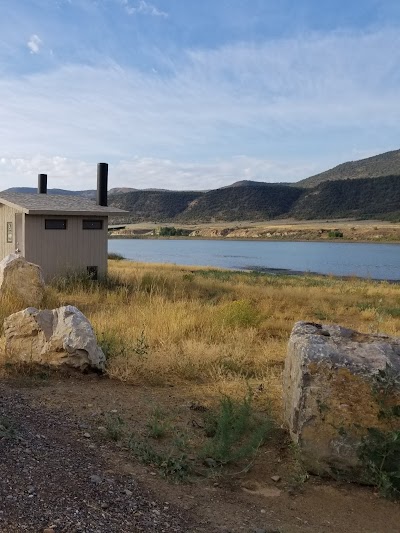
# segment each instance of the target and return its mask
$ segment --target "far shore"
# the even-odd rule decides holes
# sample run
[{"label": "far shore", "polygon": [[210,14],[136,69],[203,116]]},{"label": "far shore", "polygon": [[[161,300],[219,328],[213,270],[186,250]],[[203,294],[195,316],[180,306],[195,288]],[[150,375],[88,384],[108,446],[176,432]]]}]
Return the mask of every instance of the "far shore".
[{"label": "far shore", "polygon": [[[124,229],[112,232],[109,238],[152,239],[203,239],[276,241],[333,242],[366,243],[382,243],[393,244],[400,243],[400,223],[392,223],[384,221],[366,220],[352,220],[328,220],[308,221],[278,220],[262,222],[220,222],[200,224],[181,224],[173,222],[126,224]],[[159,236],[158,231],[164,227],[173,227],[187,233],[182,236]]]}]

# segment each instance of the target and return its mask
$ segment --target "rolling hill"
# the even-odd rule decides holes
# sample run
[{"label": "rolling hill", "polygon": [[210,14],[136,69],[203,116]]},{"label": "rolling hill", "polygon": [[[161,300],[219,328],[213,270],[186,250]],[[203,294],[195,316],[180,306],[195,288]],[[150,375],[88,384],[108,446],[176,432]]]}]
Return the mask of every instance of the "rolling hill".
[{"label": "rolling hill", "polygon": [[290,212],[290,216],[297,219],[342,218],[378,218],[400,220],[400,175],[376,178],[352,179],[321,182],[316,188],[306,189],[296,203],[294,203]]},{"label": "rolling hill", "polygon": [[189,205],[193,201],[200,197],[203,193],[197,191],[193,192],[189,191],[147,191],[136,191],[109,195],[109,205],[130,211],[130,215],[118,219],[118,221],[128,222],[147,221],[153,221],[160,222],[172,220],[185,210]]},{"label": "rolling hill", "polygon": [[295,183],[296,186],[309,188],[314,187],[323,182],[330,181],[348,179],[352,179],[373,178],[385,176],[400,175],[400,150],[395,150],[360,160],[347,162],[339,165],[333,168]]},{"label": "rolling hill", "polygon": [[241,220],[267,220],[287,214],[293,204],[301,195],[303,190],[299,188],[273,184],[263,184],[262,186],[256,187],[252,185],[248,186],[239,186],[222,188],[205,193],[196,199],[181,213],[175,218],[179,221],[188,222],[230,221]]}]

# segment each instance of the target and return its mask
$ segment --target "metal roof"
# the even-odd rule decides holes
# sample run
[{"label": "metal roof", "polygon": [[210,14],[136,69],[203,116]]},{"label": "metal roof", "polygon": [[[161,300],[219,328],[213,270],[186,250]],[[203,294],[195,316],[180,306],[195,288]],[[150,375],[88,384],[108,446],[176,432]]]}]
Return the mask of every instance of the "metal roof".
[{"label": "metal roof", "polygon": [[129,212],[118,208],[112,207],[99,206],[92,200],[78,196],[38,194],[34,194],[2,192],[0,195],[0,203],[10,206],[30,215],[68,215],[99,216],[122,215]]}]

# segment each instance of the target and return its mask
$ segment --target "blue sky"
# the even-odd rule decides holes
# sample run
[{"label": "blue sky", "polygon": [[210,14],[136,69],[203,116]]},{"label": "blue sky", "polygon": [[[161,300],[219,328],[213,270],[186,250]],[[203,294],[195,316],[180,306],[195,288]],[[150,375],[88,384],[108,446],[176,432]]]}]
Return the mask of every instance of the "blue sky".
[{"label": "blue sky", "polygon": [[155,187],[178,189],[205,189],[223,186],[240,179],[271,181],[296,181],[340,163],[400,148],[400,2],[396,0],[4,0],[0,2],[0,189],[16,185],[35,185],[37,172],[48,172],[50,187],[94,188],[96,161],[110,162],[110,186]]}]

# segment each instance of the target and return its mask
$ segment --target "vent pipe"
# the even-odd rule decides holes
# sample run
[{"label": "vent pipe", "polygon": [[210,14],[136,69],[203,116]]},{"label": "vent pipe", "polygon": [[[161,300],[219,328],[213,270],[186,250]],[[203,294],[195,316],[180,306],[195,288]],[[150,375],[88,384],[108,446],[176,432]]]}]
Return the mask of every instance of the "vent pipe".
[{"label": "vent pipe", "polygon": [[97,199],[96,203],[100,206],[107,206],[108,204],[107,196],[108,184],[108,163],[98,163],[97,168]]},{"label": "vent pipe", "polygon": [[38,174],[38,194],[47,194],[47,174]]}]

